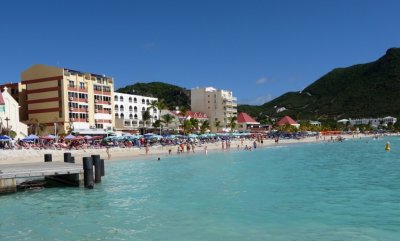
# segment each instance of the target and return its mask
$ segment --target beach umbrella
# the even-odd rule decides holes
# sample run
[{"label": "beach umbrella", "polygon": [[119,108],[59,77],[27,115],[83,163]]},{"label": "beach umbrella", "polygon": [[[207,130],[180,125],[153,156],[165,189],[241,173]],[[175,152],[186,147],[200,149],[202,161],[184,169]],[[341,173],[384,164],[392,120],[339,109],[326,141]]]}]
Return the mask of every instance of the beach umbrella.
[{"label": "beach umbrella", "polygon": [[24,141],[33,141],[39,139],[39,137],[35,135],[32,134],[28,136],[21,140]]},{"label": "beach umbrella", "polygon": [[74,140],[81,140],[86,139],[82,136],[76,136],[76,137],[72,139]]},{"label": "beach umbrella", "polygon": [[6,135],[2,135],[1,137],[0,135],[0,141],[9,141],[12,139],[10,137]]},{"label": "beach umbrella", "polygon": [[87,135],[83,137],[88,140],[93,139],[91,136]]},{"label": "beach umbrella", "polygon": [[94,136],[90,138],[93,140],[96,140],[104,138],[101,136]]},{"label": "beach umbrella", "polygon": [[49,135],[41,137],[40,136],[41,139],[52,140],[56,138],[54,135],[49,134]]},{"label": "beach umbrella", "polygon": [[70,134],[66,136],[65,135],[64,139],[69,140],[71,140],[75,138],[75,136],[71,134]]}]

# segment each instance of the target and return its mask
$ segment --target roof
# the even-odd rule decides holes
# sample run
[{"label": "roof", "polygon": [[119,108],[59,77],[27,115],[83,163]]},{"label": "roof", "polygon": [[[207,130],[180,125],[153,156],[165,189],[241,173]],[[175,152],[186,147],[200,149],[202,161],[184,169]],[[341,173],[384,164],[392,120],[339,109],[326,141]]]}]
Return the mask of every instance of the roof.
[{"label": "roof", "polygon": [[2,94],[0,90],[0,105],[5,105],[5,102]]},{"label": "roof", "polygon": [[285,116],[276,123],[281,126],[282,125],[287,125],[285,124],[294,125],[298,124],[297,122],[293,120],[290,116]]},{"label": "roof", "polygon": [[238,114],[237,118],[237,122],[239,123],[256,124],[261,124],[255,120],[250,116],[246,113],[242,112]]}]

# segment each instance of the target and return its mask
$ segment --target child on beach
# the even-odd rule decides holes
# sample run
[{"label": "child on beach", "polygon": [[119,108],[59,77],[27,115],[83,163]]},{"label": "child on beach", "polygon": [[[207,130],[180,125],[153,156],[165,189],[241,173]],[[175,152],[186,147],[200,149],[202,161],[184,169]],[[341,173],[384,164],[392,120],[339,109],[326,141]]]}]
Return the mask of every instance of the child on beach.
[{"label": "child on beach", "polygon": [[109,152],[109,147],[106,147],[106,151],[108,158],[109,161],[111,157],[111,154]]}]

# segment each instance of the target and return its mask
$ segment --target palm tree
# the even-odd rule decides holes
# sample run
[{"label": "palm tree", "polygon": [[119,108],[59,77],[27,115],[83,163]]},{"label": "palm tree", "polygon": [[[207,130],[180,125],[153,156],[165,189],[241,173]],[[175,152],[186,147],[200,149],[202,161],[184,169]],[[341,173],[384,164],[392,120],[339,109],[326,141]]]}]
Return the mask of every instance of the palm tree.
[{"label": "palm tree", "polygon": [[193,127],[191,121],[189,120],[184,120],[183,125],[183,129],[185,135],[187,133],[190,132],[191,128]]},{"label": "palm tree", "polygon": [[199,124],[199,120],[195,118],[194,118],[190,119],[190,120],[192,127],[195,131],[197,131]]},{"label": "palm tree", "polygon": [[33,118],[29,120],[29,133],[32,134],[38,135],[45,131],[46,127],[46,126],[38,121],[38,119],[34,118]]},{"label": "palm tree", "polygon": [[203,122],[200,128],[201,132],[201,134],[204,134],[206,130],[210,128],[209,121],[207,120]]},{"label": "palm tree", "polygon": [[161,117],[161,112],[166,106],[166,104],[161,100],[159,101],[158,101],[156,106],[159,112],[158,114],[158,118],[160,121]]},{"label": "palm tree", "polygon": [[[155,100],[154,100],[150,102],[149,107],[149,108],[153,110],[153,113],[157,108],[158,102]],[[153,121],[153,115],[151,115],[152,123]]]},{"label": "palm tree", "polygon": [[215,121],[214,125],[217,130],[218,133],[220,126],[221,128],[221,123],[218,119],[217,121]]},{"label": "palm tree", "polygon": [[166,114],[161,117],[162,118],[164,123],[165,123],[167,128],[168,128],[168,125],[173,121],[174,117],[170,114]]},{"label": "palm tree", "polygon": [[148,110],[146,110],[142,112],[142,118],[144,126],[145,127],[146,127],[146,123],[151,119],[151,116]]},{"label": "palm tree", "polygon": [[230,117],[228,118],[229,122],[229,124],[228,124],[230,128],[230,132],[232,133],[236,126],[237,117],[235,116]]}]

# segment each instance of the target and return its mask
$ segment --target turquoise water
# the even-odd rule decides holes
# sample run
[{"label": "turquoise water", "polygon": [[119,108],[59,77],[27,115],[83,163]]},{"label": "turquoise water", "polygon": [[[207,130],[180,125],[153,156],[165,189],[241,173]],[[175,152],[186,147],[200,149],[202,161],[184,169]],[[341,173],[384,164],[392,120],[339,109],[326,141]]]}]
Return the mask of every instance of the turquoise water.
[{"label": "turquoise water", "polygon": [[[344,240],[366,241],[373,240],[399,240],[400,234],[400,138],[391,138],[378,141],[347,141],[340,143],[295,145],[284,147],[260,149],[250,152],[246,151],[203,155],[184,155],[164,158],[159,162],[154,160],[124,161],[107,164],[106,174],[101,185],[92,190],[73,188],[51,188],[40,191],[29,191],[0,197],[0,240],[164,240],[179,241],[202,240],[206,241],[221,240],[237,241],[250,240],[314,241],[321,240],[335,241]],[[388,139],[392,144],[392,152],[384,152],[384,145]]]}]

